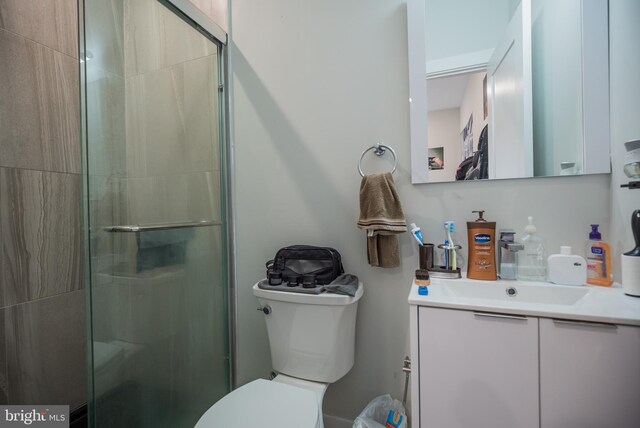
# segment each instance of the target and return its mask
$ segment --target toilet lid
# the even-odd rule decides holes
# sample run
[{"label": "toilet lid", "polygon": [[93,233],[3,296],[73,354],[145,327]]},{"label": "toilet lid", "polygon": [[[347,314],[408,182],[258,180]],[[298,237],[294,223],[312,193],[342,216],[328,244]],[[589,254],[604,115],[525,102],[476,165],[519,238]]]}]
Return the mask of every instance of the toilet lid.
[{"label": "toilet lid", "polygon": [[311,391],[286,384],[259,379],[243,386],[226,395],[205,412],[194,428],[211,428],[215,427],[236,428],[259,427],[310,428],[316,427],[319,413],[316,394]]}]

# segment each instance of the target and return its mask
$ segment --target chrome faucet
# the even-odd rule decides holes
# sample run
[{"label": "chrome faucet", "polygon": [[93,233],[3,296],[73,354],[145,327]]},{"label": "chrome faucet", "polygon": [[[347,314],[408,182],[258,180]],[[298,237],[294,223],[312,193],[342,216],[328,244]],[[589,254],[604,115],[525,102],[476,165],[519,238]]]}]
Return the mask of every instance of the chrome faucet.
[{"label": "chrome faucet", "polygon": [[499,231],[500,237],[498,241],[499,250],[498,253],[498,274],[501,279],[517,279],[517,252],[524,249],[524,245],[515,241],[515,231],[511,229],[504,229]]}]

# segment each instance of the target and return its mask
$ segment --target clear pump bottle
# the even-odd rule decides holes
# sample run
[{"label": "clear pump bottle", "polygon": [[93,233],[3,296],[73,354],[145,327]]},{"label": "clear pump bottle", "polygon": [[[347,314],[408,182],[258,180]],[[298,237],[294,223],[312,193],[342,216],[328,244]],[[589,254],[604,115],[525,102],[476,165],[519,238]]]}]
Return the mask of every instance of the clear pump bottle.
[{"label": "clear pump bottle", "polygon": [[518,279],[532,281],[546,281],[547,266],[546,265],[547,262],[544,239],[537,234],[537,230],[533,222],[533,217],[528,216],[528,224],[525,228],[525,235],[522,240],[523,250],[517,255],[517,263],[518,267],[517,274]]}]

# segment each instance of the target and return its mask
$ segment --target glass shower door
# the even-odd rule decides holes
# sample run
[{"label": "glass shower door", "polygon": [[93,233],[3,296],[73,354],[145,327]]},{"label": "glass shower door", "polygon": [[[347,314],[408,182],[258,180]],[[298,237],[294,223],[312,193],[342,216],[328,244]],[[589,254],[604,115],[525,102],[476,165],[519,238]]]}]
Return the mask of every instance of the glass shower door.
[{"label": "glass shower door", "polygon": [[228,301],[223,130],[221,85],[221,44],[201,33],[158,0],[84,0],[84,43],[83,82],[88,252],[89,308],[91,337],[90,388],[89,410],[91,427],[192,427],[206,409],[229,391]]}]

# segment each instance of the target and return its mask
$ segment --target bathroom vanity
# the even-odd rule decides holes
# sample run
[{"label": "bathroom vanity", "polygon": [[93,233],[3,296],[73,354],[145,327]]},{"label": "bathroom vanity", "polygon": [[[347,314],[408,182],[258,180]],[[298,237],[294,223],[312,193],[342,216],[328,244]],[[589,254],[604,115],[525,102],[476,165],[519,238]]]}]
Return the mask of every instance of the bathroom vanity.
[{"label": "bathroom vanity", "polygon": [[575,287],[520,281],[492,281],[432,279],[428,295],[419,295],[417,285],[413,284],[408,300],[410,305],[411,357],[413,362],[412,391],[412,427],[502,427],[541,428],[601,427],[634,428],[640,425],[640,299],[624,295],[620,286],[609,288],[586,286]]}]

